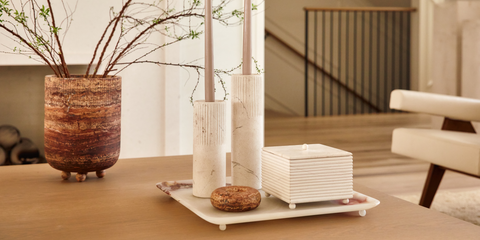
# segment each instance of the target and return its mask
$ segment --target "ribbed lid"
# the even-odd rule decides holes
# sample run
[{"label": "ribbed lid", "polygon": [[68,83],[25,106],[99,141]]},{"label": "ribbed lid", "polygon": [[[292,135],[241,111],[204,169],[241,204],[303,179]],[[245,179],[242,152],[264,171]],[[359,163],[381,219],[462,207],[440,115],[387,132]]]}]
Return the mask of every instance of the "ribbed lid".
[{"label": "ribbed lid", "polygon": [[291,160],[310,159],[317,159],[326,158],[339,157],[352,156],[352,153],[342,150],[324,145],[320,144],[313,144],[309,145],[305,144],[303,145],[277,146],[273,147],[264,147],[263,151],[270,153],[283,158]]}]

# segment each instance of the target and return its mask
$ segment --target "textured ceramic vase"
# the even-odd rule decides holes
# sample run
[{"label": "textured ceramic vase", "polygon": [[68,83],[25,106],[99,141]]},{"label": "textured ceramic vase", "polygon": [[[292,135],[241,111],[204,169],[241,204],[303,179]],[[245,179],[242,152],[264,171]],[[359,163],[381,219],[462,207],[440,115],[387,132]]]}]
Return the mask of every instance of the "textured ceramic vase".
[{"label": "textured ceramic vase", "polygon": [[96,172],[98,177],[103,177],[106,169],[112,167],[118,159],[120,151],[121,121],[121,77],[93,78],[86,78],[75,76],[68,78],[59,78],[55,76],[45,76],[45,111],[44,126],[45,156],[48,163],[54,168],[62,171],[62,177],[67,180],[72,172],[77,172],[77,181],[84,181],[88,172]]},{"label": "textured ceramic vase", "polygon": [[261,153],[264,142],[264,91],[263,78],[259,75],[232,75],[232,82],[231,102],[232,106],[232,147],[231,151],[232,171],[232,184],[239,186],[247,186],[257,189],[261,189]]},{"label": "textured ceramic vase", "polygon": [[224,101],[209,102],[201,101],[194,102],[193,131],[193,195],[202,198],[210,198],[212,192],[216,189],[226,185],[226,105]]}]

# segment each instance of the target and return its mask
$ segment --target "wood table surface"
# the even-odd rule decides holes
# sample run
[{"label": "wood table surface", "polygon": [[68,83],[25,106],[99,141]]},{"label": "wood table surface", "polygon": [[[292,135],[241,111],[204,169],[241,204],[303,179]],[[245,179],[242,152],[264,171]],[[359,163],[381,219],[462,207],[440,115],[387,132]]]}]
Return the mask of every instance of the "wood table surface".
[{"label": "wood table surface", "polygon": [[156,183],[171,180],[192,179],[192,156],[174,156],[149,158],[121,159],[108,171],[105,178],[99,179],[91,172],[85,182],[76,182],[73,175],[70,180],[63,181],[60,176],[60,172],[45,164],[0,167],[0,239],[143,239],[319,239],[480,239],[480,227],[416,205],[354,183],[355,190],[380,200],[380,205],[367,211],[366,217],[358,217],[345,214],[334,214],[228,225],[227,231],[220,231],[217,225],[208,223],[156,188]]}]

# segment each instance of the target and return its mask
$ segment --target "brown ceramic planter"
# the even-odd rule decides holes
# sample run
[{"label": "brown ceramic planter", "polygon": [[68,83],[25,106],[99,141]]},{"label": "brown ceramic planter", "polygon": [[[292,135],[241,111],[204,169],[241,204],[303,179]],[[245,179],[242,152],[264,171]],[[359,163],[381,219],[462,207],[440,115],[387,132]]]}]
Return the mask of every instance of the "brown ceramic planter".
[{"label": "brown ceramic planter", "polygon": [[103,177],[106,169],[114,165],[118,159],[120,151],[121,121],[121,77],[95,78],[84,78],[76,75],[69,78],[60,78],[50,75],[45,77],[45,113],[44,124],[45,156],[48,163],[54,168],[62,171],[62,177],[67,180],[70,176],[70,172],[77,172],[77,181],[84,181],[88,172],[96,172],[98,177]]}]

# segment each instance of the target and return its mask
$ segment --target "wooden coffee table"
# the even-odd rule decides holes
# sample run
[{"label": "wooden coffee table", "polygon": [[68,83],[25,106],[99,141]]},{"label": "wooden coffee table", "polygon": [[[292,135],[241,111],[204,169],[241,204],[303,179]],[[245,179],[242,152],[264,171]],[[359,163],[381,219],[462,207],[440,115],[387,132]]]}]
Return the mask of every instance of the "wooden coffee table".
[{"label": "wooden coffee table", "polygon": [[205,221],[155,187],[158,182],[173,180],[192,179],[192,156],[166,157],[128,159],[121,159],[109,170],[109,174],[102,180],[90,175],[85,182],[78,182],[73,179],[66,181],[60,180],[58,171],[45,164],[0,167],[0,239],[218,239],[384,239],[479,239],[480,227],[390,196],[354,183],[354,190],[380,200],[380,205],[367,211],[365,218],[346,214],[333,214],[265,221],[229,225],[227,231],[220,231],[217,226]]}]

